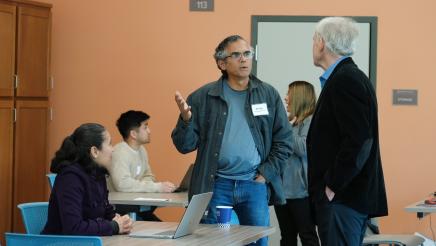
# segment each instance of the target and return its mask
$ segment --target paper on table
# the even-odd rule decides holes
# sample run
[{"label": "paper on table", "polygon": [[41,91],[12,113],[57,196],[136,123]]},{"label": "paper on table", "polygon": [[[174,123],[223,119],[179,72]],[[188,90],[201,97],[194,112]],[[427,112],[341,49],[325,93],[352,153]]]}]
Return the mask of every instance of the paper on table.
[{"label": "paper on table", "polygon": [[139,198],[135,198],[134,200],[145,201],[169,201],[169,199],[165,198],[151,198],[137,197]]}]

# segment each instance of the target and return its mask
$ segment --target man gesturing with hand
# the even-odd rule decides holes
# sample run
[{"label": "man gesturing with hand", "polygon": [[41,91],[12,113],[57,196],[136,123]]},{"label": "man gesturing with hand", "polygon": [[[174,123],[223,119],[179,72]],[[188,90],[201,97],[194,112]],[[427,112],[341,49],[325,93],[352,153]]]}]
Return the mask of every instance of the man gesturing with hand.
[{"label": "man gesturing with hand", "polygon": [[[283,104],[277,91],[268,84],[251,75],[252,61],[254,54],[252,47],[241,37],[237,35],[232,35],[224,39],[215,50],[214,58],[223,75],[216,81],[205,85],[192,93],[186,100],[179,92],[175,92],[175,101],[180,111],[180,115],[176,126],[172,133],[173,142],[180,153],[187,153],[197,150],[196,158],[190,187],[189,196],[204,192],[213,191],[213,196],[204,219],[204,223],[216,223],[216,205],[223,205],[232,206],[238,216],[241,225],[269,226],[269,214],[268,203],[283,204],[285,199],[281,184],[280,177],[281,166],[285,164],[291,152],[291,131]],[[257,240],[256,245],[267,245],[267,237]]]}]

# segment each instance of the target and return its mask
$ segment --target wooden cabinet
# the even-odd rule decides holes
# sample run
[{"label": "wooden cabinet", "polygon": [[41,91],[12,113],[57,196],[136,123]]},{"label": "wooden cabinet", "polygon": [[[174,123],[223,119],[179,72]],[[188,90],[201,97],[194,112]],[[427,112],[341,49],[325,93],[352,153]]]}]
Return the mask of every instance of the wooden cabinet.
[{"label": "wooden cabinet", "polygon": [[14,190],[13,194],[14,200],[14,212],[13,231],[19,231],[23,228],[20,212],[16,205],[21,203],[43,201],[47,201],[47,189],[48,185],[46,176],[48,167],[47,153],[48,129],[50,118],[50,111],[48,102],[44,101],[16,100],[16,116],[14,146]]},{"label": "wooden cabinet", "polygon": [[49,77],[50,35],[51,17],[50,8],[17,3],[16,1],[0,1],[0,96],[14,96],[14,85],[16,88],[16,96],[25,97],[48,97],[50,88]]},{"label": "wooden cabinet", "polygon": [[50,72],[50,49],[51,5],[27,0],[0,0],[0,191],[2,195],[0,202],[0,243],[4,245],[4,232],[24,232],[21,215],[16,204],[28,202],[47,201],[48,187],[45,175],[48,170],[48,130],[50,119],[49,96],[50,88],[49,84]]},{"label": "wooden cabinet", "polygon": [[[0,203],[0,231],[2,234],[0,237],[3,237],[5,231],[10,231],[12,219],[12,191],[13,169],[13,114],[14,106],[12,100],[4,100],[0,99],[0,192],[1,196]],[[2,245],[5,244],[3,240]]]},{"label": "wooden cabinet", "polygon": [[16,20],[16,7],[8,4],[4,4],[0,1],[0,96],[14,96],[14,86],[15,64],[15,42]]},{"label": "wooden cabinet", "polygon": [[26,6],[19,6],[17,18],[18,20],[17,27],[17,62],[16,73],[18,77],[17,80],[17,85],[16,96],[41,97],[47,97],[49,93],[49,59],[50,15],[50,9],[30,7]]}]

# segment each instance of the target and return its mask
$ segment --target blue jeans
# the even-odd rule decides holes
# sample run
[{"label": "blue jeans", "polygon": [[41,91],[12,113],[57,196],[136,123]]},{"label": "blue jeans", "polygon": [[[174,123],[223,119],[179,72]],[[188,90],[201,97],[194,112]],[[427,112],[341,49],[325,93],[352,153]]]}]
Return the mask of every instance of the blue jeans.
[{"label": "blue jeans", "polygon": [[[216,211],[216,206],[221,205],[228,206],[232,206],[237,215],[241,225],[265,226],[269,226],[269,210],[267,198],[267,188],[265,183],[257,182],[253,180],[232,180],[220,177],[216,179],[212,198],[209,204],[207,217],[201,222],[208,224],[217,224]],[[257,242],[250,244],[251,245],[259,245],[266,246],[268,243],[268,237],[260,238]]]},{"label": "blue jeans", "polygon": [[322,245],[331,246],[347,246],[362,245],[362,243],[366,228],[366,222],[368,219],[368,215],[359,212],[345,205],[337,200],[329,201],[323,192],[321,200],[315,203],[316,215],[316,219],[318,227],[318,231]]}]

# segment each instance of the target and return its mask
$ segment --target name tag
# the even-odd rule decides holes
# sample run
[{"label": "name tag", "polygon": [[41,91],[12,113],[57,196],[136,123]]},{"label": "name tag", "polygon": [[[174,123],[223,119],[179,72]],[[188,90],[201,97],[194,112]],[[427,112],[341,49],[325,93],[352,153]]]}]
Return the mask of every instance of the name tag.
[{"label": "name tag", "polygon": [[252,107],[252,111],[254,116],[268,115],[269,114],[268,110],[267,105],[266,103],[263,103],[259,104],[253,104]]}]

